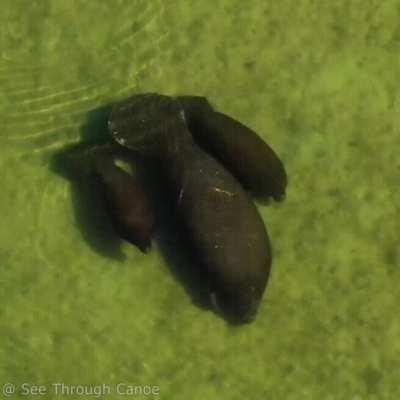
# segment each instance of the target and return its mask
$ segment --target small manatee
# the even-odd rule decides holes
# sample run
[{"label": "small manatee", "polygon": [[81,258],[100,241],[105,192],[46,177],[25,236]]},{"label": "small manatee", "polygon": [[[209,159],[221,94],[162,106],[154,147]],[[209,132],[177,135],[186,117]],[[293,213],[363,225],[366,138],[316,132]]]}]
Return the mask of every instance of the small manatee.
[{"label": "small manatee", "polygon": [[232,118],[222,113],[214,111],[205,97],[181,96],[176,99],[181,102],[189,128],[196,142],[221,162],[243,185],[249,191],[261,198],[273,197],[276,201],[284,198],[287,184],[287,176],[282,162],[268,144],[263,141],[254,131]]},{"label": "small manatee", "polygon": [[95,157],[94,167],[93,171],[100,183],[108,213],[115,230],[121,238],[139,247],[143,252],[147,251],[151,244],[151,238],[154,228],[155,220],[153,210],[149,198],[145,192],[130,174],[121,168],[114,164],[114,160],[108,156],[98,153]]}]

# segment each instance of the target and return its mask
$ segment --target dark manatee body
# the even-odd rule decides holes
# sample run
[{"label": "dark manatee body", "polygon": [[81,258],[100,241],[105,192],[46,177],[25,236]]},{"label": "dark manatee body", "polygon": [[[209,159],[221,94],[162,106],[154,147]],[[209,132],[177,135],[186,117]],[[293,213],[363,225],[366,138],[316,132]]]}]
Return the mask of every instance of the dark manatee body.
[{"label": "dark manatee body", "polygon": [[113,138],[119,144],[143,156],[157,157],[160,154],[161,134],[166,132],[171,124],[175,124],[177,120],[183,117],[183,111],[178,103],[170,97],[151,93],[133,96],[117,104],[113,107],[110,115],[108,125]]},{"label": "dark manatee body", "polygon": [[[262,220],[255,206],[239,183],[222,165],[187,138],[187,143],[173,146],[163,153],[163,170],[171,190],[178,213],[185,226],[201,264],[207,271],[218,308],[233,322],[249,322],[254,318],[267,283],[271,265],[271,251],[268,235]],[[178,136],[186,133],[178,132]]]},{"label": "dark manatee body", "polygon": [[230,117],[222,113],[214,111],[209,103],[204,97],[188,96],[182,96],[177,98],[183,106],[189,128],[196,142],[216,158],[242,183],[244,187],[255,195],[264,198],[272,197],[276,200],[284,199],[287,183],[287,175],[282,163],[271,147],[260,138],[254,131]]},{"label": "dark manatee body", "polygon": [[162,173],[166,180],[179,217],[184,225],[201,264],[210,278],[210,283],[219,309],[223,311],[229,320],[237,322],[249,322],[254,318],[267,283],[271,265],[271,253],[269,239],[262,220],[256,208],[238,181],[215,159],[196,144],[188,128],[180,102],[168,97],[154,94],[137,95],[117,105],[110,115],[109,126],[114,139],[120,144],[134,151],[157,158],[162,166]]},{"label": "dark manatee body", "polygon": [[141,187],[130,174],[114,164],[114,160],[109,156],[97,152],[93,168],[93,172],[100,183],[108,213],[114,228],[121,238],[137,246],[144,252],[150,247],[151,241],[151,236],[153,232],[155,219],[149,198]]}]

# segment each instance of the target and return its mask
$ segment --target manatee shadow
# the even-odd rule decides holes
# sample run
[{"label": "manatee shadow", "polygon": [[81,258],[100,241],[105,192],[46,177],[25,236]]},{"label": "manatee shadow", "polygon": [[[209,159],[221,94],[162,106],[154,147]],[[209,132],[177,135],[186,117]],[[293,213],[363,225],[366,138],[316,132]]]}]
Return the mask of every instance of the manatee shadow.
[{"label": "manatee shadow", "polygon": [[[86,123],[81,128],[81,143],[68,146],[57,152],[52,158],[50,164],[50,169],[55,173],[70,181],[72,186],[72,201],[77,226],[84,240],[97,253],[108,258],[122,262],[126,258],[121,249],[122,241],[113,228],[105,206],[99,182],[89,173],[85,154],[90,148],[111,143],[111,139],[108,131],[107,120],[112,106],[108,105],[91,111],[87,115]],[[170,200],[157,164],[127,150],[117,145],[117,158],[134,163],[137,171],[136,177],[139,184],[149,193],[153,205],[156,218],[156,231],[153,238],[157,243],[160,250],[173,277],[183,286],[195,305],[207,309],[211,309],[208,281],[206,274],[198,265],[195,254],[187,240],[187,236],[176,216],[174,206]]]},{"label": "manatee shadow", "polygon": [[66,147],[54,154],[50,162],[50,169],[55,173],[70,181],[72,186],[72,202],[77,226],[83,238],[93,250],[102,255],[114,260],[123,261],[125,257],[120,248],[122,242],[115,233],[107,214],[99,184],[94,178],[87,173],[87,166],[85,163],[85,152],[93,146],[103,144],[110,141],[109,134],[107,128],[107,120],[111,106],[106,106],[90,111],[87,115],[86,123],[82,126],[81,131],[82,143],[75,145],[71,145]]},{"label": "manatee shadow", "polygon": [[182,285],[194,304],[203,309],[213,310],[210,300],[208,276],[198,263],[198,258],[188,239],[188,235],[183,226],[176,213],[174,205],[170,198],[159,168],[156,163],[148,162],[145,161],[141,165],[144,167],[140,170],[139,177],[140,182],[151,197],[156,217],[157,227],[154,238],[163,257],[174,279]]},{"label": "manatee shadow", "polygon": [[77,226],[83,238],[90,247],[98,253],[114,260],[123,261],[125,257],[121,250],[121,241],[115,233],[106,211],[99,183],[90,176],[86,176],[85,173],[79,170],[80,161],[79,158],[83,156],[84,151],[88,148],[87,145],[71,146],[55,154],[51,162],[51,170],[69,180],[72,186],[72,202]]}]

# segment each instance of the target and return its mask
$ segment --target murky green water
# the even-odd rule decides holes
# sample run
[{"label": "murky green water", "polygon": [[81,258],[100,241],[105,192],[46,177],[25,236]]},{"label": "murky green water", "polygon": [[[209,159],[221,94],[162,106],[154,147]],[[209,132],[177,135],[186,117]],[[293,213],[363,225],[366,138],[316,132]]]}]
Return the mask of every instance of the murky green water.
[{"label": "murky green water", "polygon": [[[133,398],[117,394],[116,383],[159,386],[161,399],[213,400],[218,399],[336,400],[397,399],[400,395],[400,323],[397,316],[400,299],[399,195],[400,95],[400,1],[389,0],[318,2],[311,1],[203,1],[44,1],[4,0],[0,12],[1,219],[0,240],[0,384],[11,382],[20,390],[22,383],[46,385],[47,393],[40,398],[60,398],[50,384],[63,381],[66,385],[110,385],[109,398]],[[174,277],[156,244],[147,256],[129,244],[115,242],[102,231],[102,214],[88,204],[77,204],[76,187],[52,168],[53,156],[67,146],[83,141],[102,140],[106,104],[130,94],[151,91],[169,94],[205,94],[215,106],[254,128],[275,148],[285,162],[290,181],[287,199],[281,205],[259,206],[271,236],[274,252],[273,274],[257,321],[250,325],[234,329],[212,313],[195,306],[182,284]],[[78,393],[64,398],[83,398]]]}]

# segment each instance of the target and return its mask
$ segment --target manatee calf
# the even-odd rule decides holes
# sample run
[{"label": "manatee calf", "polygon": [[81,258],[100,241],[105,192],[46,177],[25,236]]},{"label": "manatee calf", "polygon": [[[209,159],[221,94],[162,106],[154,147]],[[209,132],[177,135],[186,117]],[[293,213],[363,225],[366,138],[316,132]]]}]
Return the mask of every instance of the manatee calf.
[{"label": "manatee calf", "polygon": [[282,200],[285,196],[287,177],[283,164],[271,147],[258,135],[248,127],[223,113],[214,111],[206,98],[193,96],[181,96],[176,99],[182,104],[189,128],[195,140],[199,145],[216,158],[239,180],[246,189],[256,196],[265,199],[272,196],[275,200]]},{"label": "manatee calf", "polygon": [[144,252],[150,247],[151,241],[151,236],[154,230],[155,220],[154,214],[150,199],[146,193],[136,180],[127,172],[115,164],[113,156],[107,151],[102,151],[100,147],[91,153],[92,163],[92,172],[99,182],[107,210],[114,228],[121,238],[137,246]]}]

